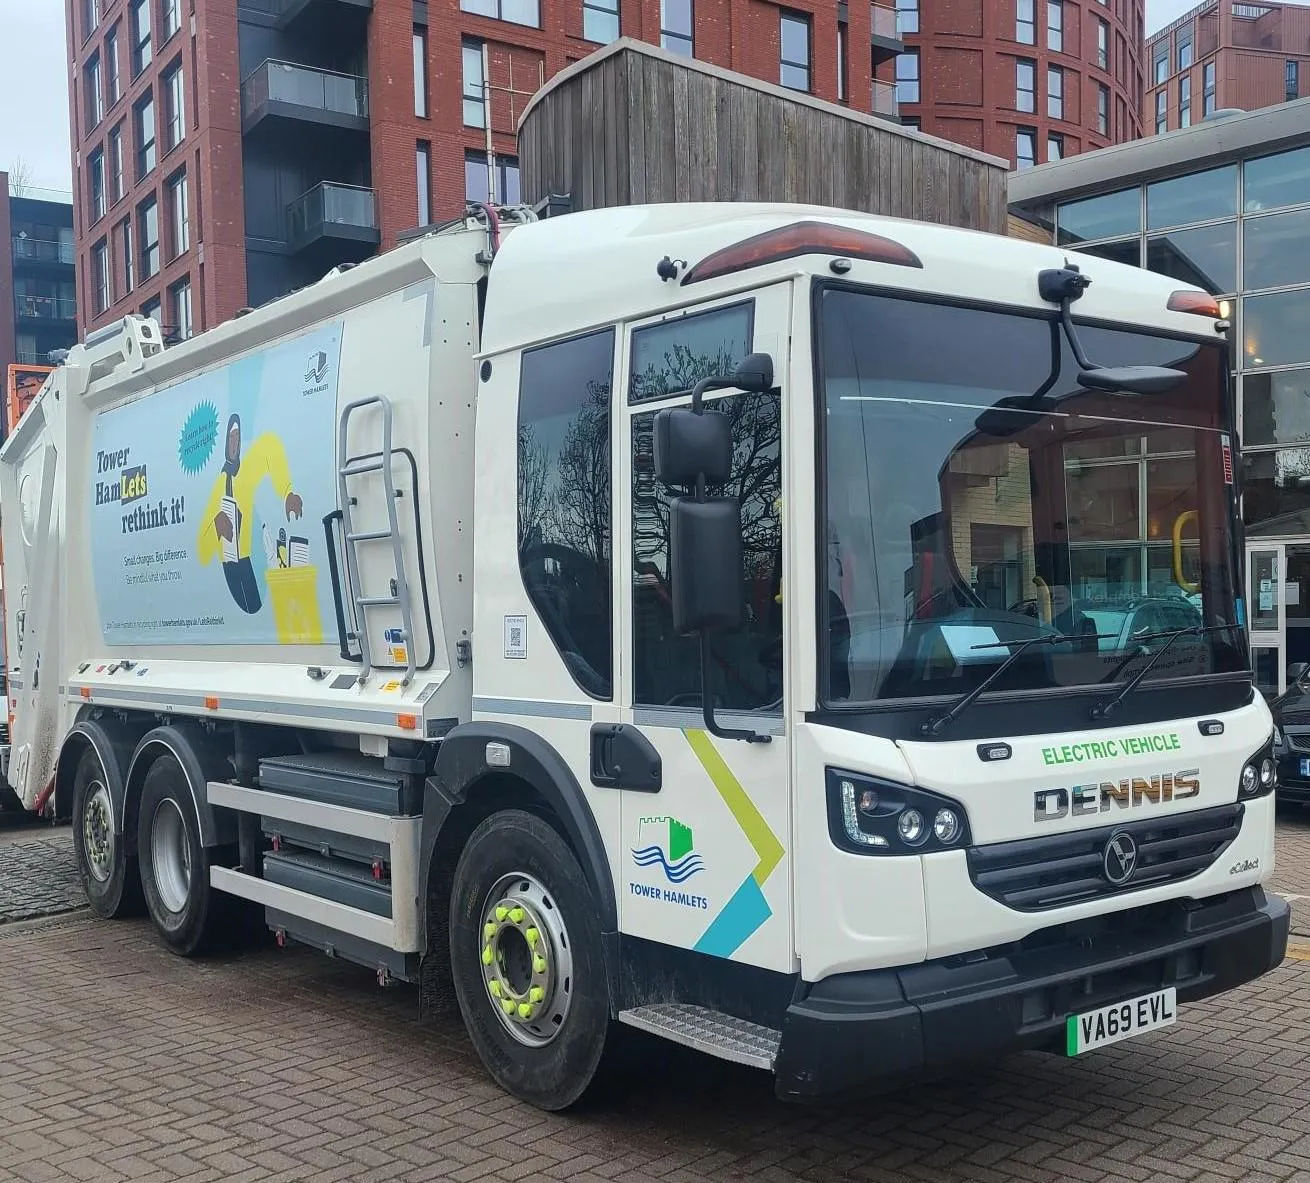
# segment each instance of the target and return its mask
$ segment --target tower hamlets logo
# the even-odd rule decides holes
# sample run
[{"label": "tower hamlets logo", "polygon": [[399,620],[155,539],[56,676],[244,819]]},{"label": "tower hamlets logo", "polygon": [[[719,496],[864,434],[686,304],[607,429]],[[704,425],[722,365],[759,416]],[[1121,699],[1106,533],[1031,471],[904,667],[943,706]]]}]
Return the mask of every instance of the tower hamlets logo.
[{"label": "tower hamlets logo", "polygon": [[701,855],[695,851],[693,830],[673,817],[644,817],[639,819],[638,847],[631,852],[635,864],[642,868],[659,866],[670,883],[682,884],[705,868]]},{"label": "tower hamlets logo", "polygon": [[316,386],[322,382],[326,375],[328,367],[328,358],[325,351],[317,351],[309,356],[304,377],[305,383],[310,386]]}]

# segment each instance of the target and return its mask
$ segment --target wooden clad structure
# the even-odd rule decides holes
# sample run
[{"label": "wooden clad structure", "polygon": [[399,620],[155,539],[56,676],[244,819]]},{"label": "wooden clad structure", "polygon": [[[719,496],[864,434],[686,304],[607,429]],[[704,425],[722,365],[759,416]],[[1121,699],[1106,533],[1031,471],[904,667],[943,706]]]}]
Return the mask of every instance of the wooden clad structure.
[{"label": "wooden clad structure", "polygon": [[557,74],[532,100],[519,122],[520,175],[523,200],[535,203],[553,195],[568,195],[571,210],[653,202],[696,201],[772,201],[833,206],[1005,234],[1007,226],[1007,162],[879,119],[624,38]]}]

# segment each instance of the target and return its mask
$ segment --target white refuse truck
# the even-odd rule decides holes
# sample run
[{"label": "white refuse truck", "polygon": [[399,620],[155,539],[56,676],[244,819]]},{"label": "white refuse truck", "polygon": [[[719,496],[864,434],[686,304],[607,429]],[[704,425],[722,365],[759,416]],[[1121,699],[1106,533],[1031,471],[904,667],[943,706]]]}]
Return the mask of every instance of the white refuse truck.
[{"label": "white refuse truck", "polygon": [[1141,270],[1008,239],[818,207],[698,204],[611,209],[547,219],[489,208],[165,350],[154,321],[130,317],[72,349],[0,453],[12,732],[7,779],[26,807],[69,820],[93,912],[112,918],[143,904],[167,947],[194,955],[252,913],[278,934],[457,1002],[478,1055],[504,1089],[548,1110],[568,1107],[588,1089],[625,1025],[774,1073],[778,1095],[796,1101],[882,1087],[1025,1047],[1074,1056],[1172,1023],[1193,1002],[1257,978],[1285,957],[1289,910],[1266,889],[1274,861],[1273,723],[1250,675],[1240,572],[1235,430],[1224,322],[1210,296]]}]

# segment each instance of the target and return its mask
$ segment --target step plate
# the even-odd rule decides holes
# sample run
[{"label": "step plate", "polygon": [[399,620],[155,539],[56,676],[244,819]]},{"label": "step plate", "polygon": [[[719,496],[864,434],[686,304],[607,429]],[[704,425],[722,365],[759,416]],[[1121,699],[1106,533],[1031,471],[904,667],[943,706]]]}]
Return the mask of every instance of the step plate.
[{"label": "step plate", "polygon": [[772,1070],[781,1038],[779,1031],[733,1016],[690,1004],[664,1003],[644,1006],[620,1012],[618,1017],[621,1022],[722,1059],[751,1067]]}]

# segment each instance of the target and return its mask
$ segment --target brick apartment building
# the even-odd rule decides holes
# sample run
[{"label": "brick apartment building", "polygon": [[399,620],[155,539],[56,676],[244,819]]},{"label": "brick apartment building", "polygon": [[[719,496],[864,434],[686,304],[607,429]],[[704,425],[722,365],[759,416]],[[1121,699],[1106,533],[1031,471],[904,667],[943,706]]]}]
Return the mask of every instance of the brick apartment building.
[{"label": "brick apartment building", "polygon": [[1022,168],[1132,139],[1142,135],[1141,106],[1146,77],[1144,53],[1144,0],[912,0],[896,0],[907,52],[896,61],[899,107],[903,121],[935,135],[1009,159]]},{"label": "brick apartment building", "polygon": [[1310,6],[1278,2],[1240,3],[1233,0],[1208,0],[1155,34],[1147,44],[1146,54],[1150,75],[1143,113],[1147,134],[1180,129],[1222,110],[1254,110],[1310,95]]},{"label": "brick apartment building", "polygon": [[[157,315],[168,336],[182,337],[312,281],[332,267],[390,247],[405,230],[458,216],[468,198],[519,199],[515,128],[526,103],[544,80],[622,34],[864,111],[897,118],[897,94],[923,129],[1014,159],[1025,128],[1032,128],[1035,160],[1059,143],[1067,153],[1133,135],[1141,105],[1132,95],[1137,58],[1122,51],[1120,35],[1141,27],[1141,0],[1051,0],[1009,0],[995,5],[953,0],[694,0],[66,0],[70,50],[79,300],[83,323],[92,327],[134,310]],[[945,49],[903,54],[912,29],[945,37]],[[1052,115],[1045,91],[1053,70],[1063,79],[1065,107]],[[1013,84],[1024,59],[1032,59],[1031,107]],[[1104,11],[1110,57],[1098,66],[1096,11]],[[1097,85],[1110,88],[1110,121],[1098,131]],[[1015,7],[1032,14],[1032,43],[1016,36]],[[987,9],[986,37],[971,32],[964,11]],[[903,62],[923,67],[923,91]],[[1066,29],[1055,49],[1052,20]],[[934,86],[944,97],[922,103]],[[965,68],[971,53],[986,64]]]}]

